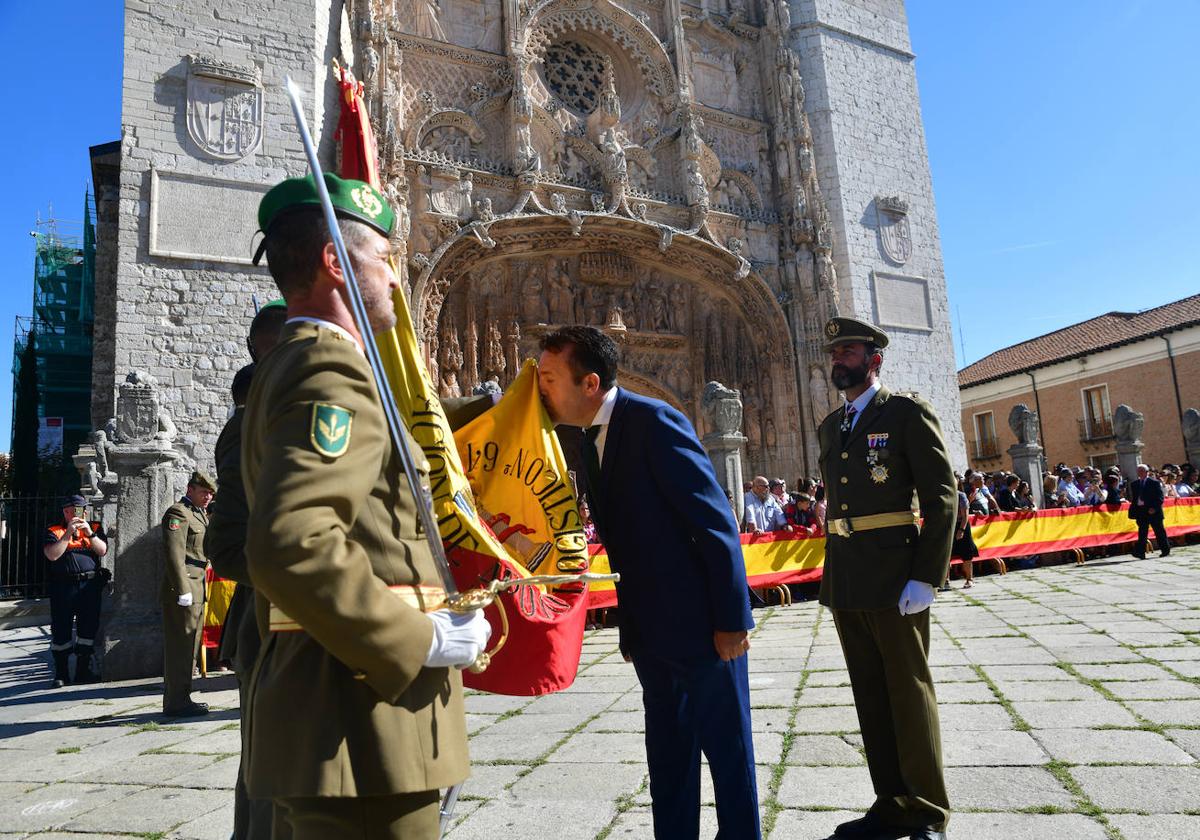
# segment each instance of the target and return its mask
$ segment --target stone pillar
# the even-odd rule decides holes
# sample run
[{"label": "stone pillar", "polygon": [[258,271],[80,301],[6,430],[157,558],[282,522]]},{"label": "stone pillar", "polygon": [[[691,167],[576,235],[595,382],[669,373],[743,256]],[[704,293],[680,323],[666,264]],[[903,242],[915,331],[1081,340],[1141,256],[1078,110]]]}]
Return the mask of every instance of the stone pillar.
[{"label": "stone pillar", "polygon": [[731,492],[736,520],[741,521],[744,511],[743,471],[741,453],[747,439],[740,431],[743,407],[739,391],[729,389],[712,380],[705,387],[702,398],[702,407],[711,431],[701,440],[713,464],[719,483]]},{"label": "stone pillar", "polygon": [[1194,466],[1200,467],[1200,411],[1194,408],[1189,408],[1184,413],[1181,421],[1185,447],[1185,455],[1186,461]]},{"label": "stone pillar", "polygon": [[117,417],[109,424],[113,440],[109,441],[104,432],[93,436],[104,453],[106,471],[112,478],[115,492],[105,497],[105,510],[112,508],[112,516],[105,522],[110,538],[106,562],[114,571],[111,593],[103,607],[98,653],[101,659],[101,675],[110,681],[161,675],[162,661],[161,609],[159,595],[162,571],[159,525],[163,513],[178,496],[190,466],[172,444],[176,428],[159,402],[154,379],[135,371],[121,384],[117,404]]},{"label": "stone pillar", "polygon": [[1043,478],[1045,467],[1043,449],[1039,444],[1023,444],[1019,443],[1010,447],[1007,451],[1012,461],[1012,472],[1022,480],[1029,483],[1032,491],[1034,501],[1040,510],[1044,507]]},{"label": "stone pillar", "polygon": [[1136,478],[1136,469],[1141,460],[1141,456],[1144,445],[1142,438],[1144,427],[1144,415],[1131,409],[1127,404],[1120,404],[1113,413],[1113,430],[1116,441],[1115,447],[1119,466],[1123,475],[1128,479]]}]

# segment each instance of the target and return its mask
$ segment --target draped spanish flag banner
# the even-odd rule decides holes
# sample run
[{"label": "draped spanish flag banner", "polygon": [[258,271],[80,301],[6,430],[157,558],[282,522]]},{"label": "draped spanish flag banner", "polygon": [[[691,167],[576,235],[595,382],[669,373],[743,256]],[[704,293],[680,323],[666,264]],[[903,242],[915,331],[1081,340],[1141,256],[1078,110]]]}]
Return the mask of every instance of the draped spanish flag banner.
[{"label": "draped spanish flag banner", "polygon": [[[234,581],[218,577],[210,566],[206,570],[207,592],[202,629],[202,642],[206,648],[215,649],[219,648],[223,624],[236,583]],[[215,656],[208,661],[216,662]]]},{"label": "draped spanish flag banner", "polygon": [[[500,578],[527,577],[546,560],[553,571],[558,545],[527,568],[526,546],[506,521],[503,543],[476,512],[474,495],[451,430],[418,345],[409,306],[402,289],[393,295],[397,326],[375,338],[394,397],[412,435],[428,463],[434,511],[456,582],[463,590]],[[574,679],[582,646],[584,593],[579,591],[570,602],[539,587],[524,586],[518,594],[504,593],[486,610],[493,627],[493,646],[508,625],[506,644],[493,654],[491,665],[483,674],[463,673],[465,686],[512,695],[537,695],[566,688]],[[376,147],[363,98],[363,87],[346,68],[337,67],[342,111],[338,128],[342,177],[364,180],[381,190]],[[504,430],[504,441],[524,440],[529,460],[540,459],[548,470],[566,476],[565,463],[553,434],[544,435],[529,413],[527,401],[531,394],[540,409],[534,374],[526,378],[518,396],[516,381],[503,401],[470,425],[485,423]],[[549,535],[550,512],[526,508],[524,498],[504,496],[519,489],[513,484],[478,475],[474,484],[494,513],[492,523],[503,513],[518,520],[526,538]],[[581,555],[581,571],[586,570],[586,557]],[[523,410],[500,407],[524,404]],[[579,609],[569,609],[578,600]]]},{"label": "draped spanish flag banner", "polygon": [[[979,559],[1028,557],[1033,555],[1134,542],[1138,525],[1128,517],[1129,503],[1118,504],[970,517],[972,533],[980,552]],[[772,533],[754,537],[743,533],[741,540],[749,585],[755,587],[816,582],[821,578],[825,549],[825,538]],[[1169,536],[1174,537],[1200,532],[1200,498],[1167,499],[1164,504],[1164,522]],[[589,588],[588,609],[612,607],[617,604],[614,584],[600,581]],[[609,571],[608,558],[602,546],[592,545],[591,571],[603,573]]]}]

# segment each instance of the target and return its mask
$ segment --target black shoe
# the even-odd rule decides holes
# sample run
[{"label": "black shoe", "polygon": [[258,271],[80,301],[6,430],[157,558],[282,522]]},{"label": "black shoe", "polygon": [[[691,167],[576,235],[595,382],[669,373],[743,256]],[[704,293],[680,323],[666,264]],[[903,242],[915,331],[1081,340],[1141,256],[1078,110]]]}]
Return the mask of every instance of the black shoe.
[{"label": "black shoe", "polygon": [[87,646],[77,645],[75,650],[76,654],[76,670],[74,682],[78,684],[87,684],[99,682],[99,677],[91,670],[92,646]]},{"label": "black shoe", "polygon": [[52,651],[55,668],[55,673],[51,685],[52,688],[60,688],[70,684],[69,659],[69,651]]},{"label": "black shoe", "polygon": [[1171,552],[1168,550],[1160,552],[1160,558],[1164,558],[1169,556]]},{"label": "black shoe", "polygon": [[1143,560],[1146,559],[1144,554],[1140,554],[1134,553],[1130,555],[1135,559]]},{"label": "black shoe", "polygon": [[928,828],[916,829],[908,836],[910,840],[946,840],[947,835],[945,831],[937,831]]},{"label": "black shoe", "polygon": [[899,840],[908,836],[913,829],[891,826],[874,812],[868,811],[865,816],[839,825],[835,830],[833,837],[839,840]]},{"label": "black shoe", "polygon": [[163,715],[169,717],[189,717],[202,716],[208,714],[209,708],[206,703],[189,701],[186,705],[173,709],[164,710]]}]

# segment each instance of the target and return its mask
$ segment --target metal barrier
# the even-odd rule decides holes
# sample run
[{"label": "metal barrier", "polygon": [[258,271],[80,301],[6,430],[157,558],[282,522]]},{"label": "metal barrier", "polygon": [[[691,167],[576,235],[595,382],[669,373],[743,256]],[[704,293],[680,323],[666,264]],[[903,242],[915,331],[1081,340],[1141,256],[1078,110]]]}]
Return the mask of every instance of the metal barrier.
[{"label": "metal barrier", "polygon": [[59,522],[62,517],[61,496],[26,496],[22,497],[0,497],[0,600],[47,597],[48,591],[49,565],[42,552],[45,532],[48,527]]}]

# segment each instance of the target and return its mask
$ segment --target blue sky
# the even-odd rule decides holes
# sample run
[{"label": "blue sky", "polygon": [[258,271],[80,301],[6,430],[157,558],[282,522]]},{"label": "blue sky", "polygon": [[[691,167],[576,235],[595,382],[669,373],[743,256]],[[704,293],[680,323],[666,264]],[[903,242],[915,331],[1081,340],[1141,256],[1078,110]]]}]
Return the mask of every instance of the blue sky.
[{"label": "blue sky", "polygon": [[[1200,292],[1196,242],[1200,242],[1200,168],[1196,161],[1200,122],[1195,85],[1200,76],[1200,52],[1193,41],[1200,28],[1200,4],[1194,0],[1104,0],[977,2],[958,0],[909,0],[907,6],[933,177],[959,366],[1014,343],[1108,311],[1144,309]],[[45,0],[37,5],[0,0],[0,36],[6,45],[7,71],[0,78],[0,100],[6,104],[10,127],[0,135],[0,157],[8,166],[0,219],[0,450],[7,449],[10,427],[13,316],[29,313],[32,293],[33,223],[52,203],[57,216],[77,221],[90,172],[87,148],[119,138],[123,3],[112,0]]]}]

